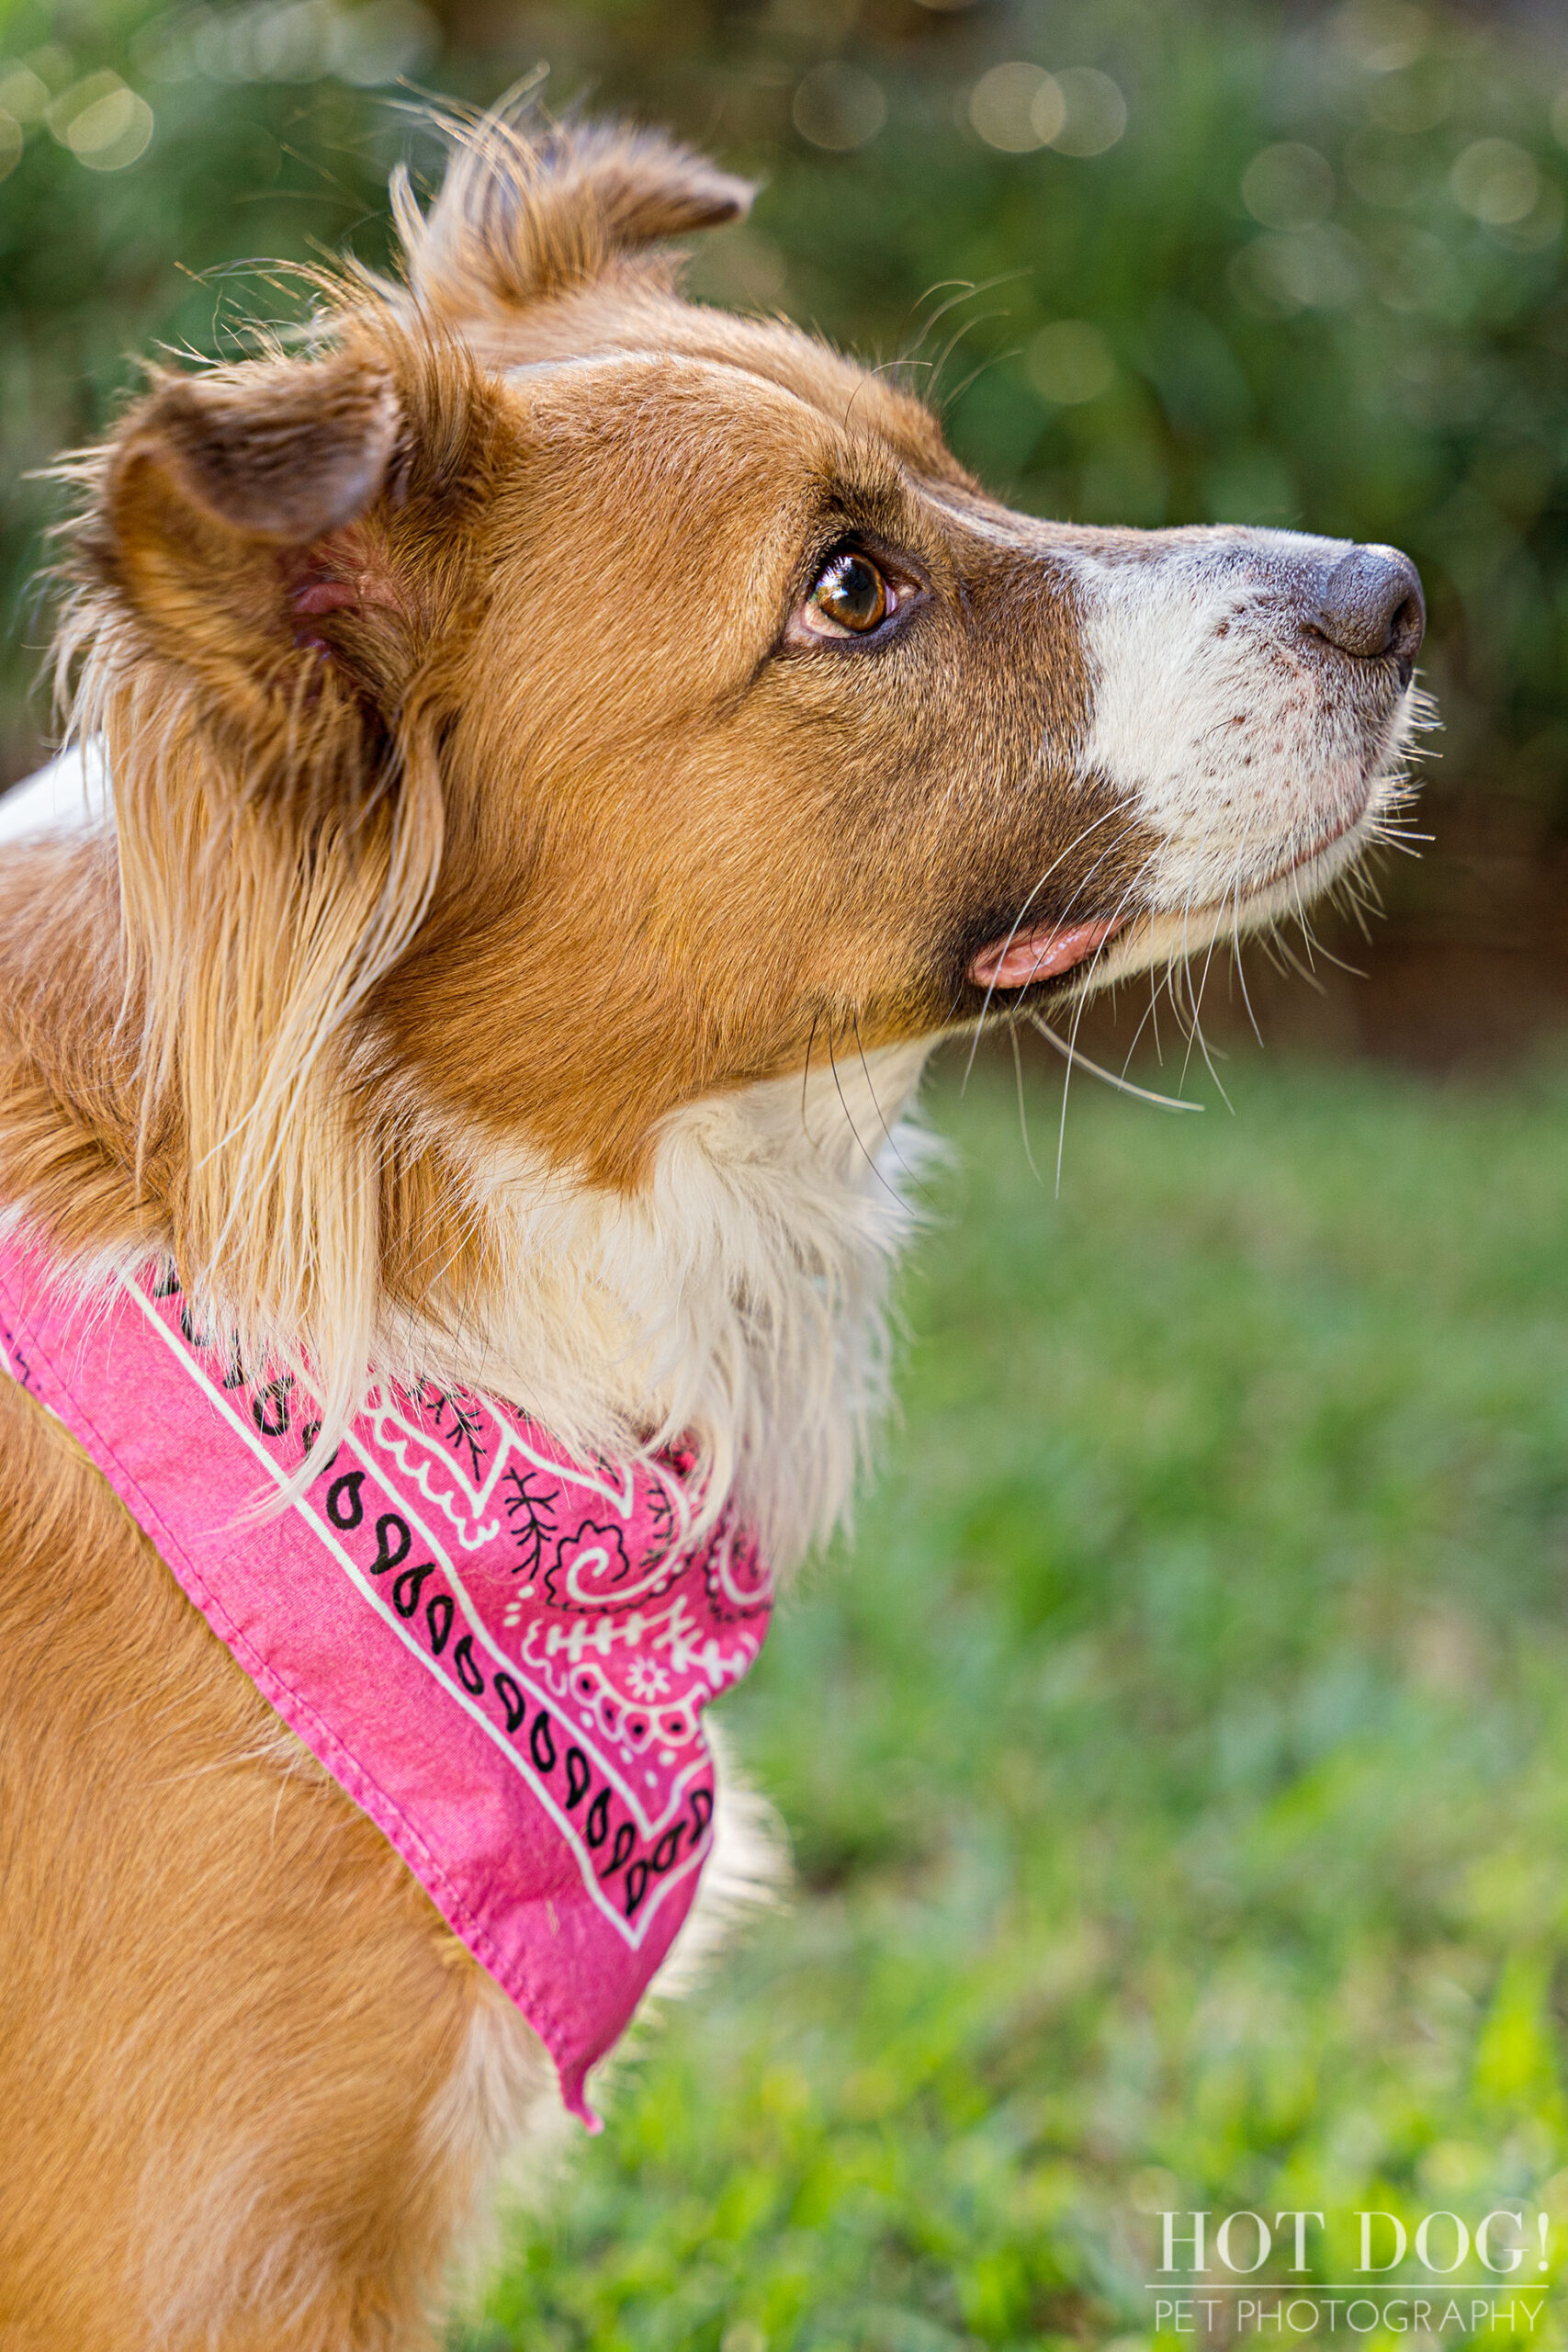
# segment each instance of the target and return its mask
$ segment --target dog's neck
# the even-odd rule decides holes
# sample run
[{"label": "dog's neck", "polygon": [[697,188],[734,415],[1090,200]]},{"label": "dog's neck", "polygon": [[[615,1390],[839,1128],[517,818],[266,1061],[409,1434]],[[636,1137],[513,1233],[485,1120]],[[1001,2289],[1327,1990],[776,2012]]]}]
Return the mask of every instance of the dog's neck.
[{"label": "dog's neck", "polygon": [[[844,1511],[866,1439],[886,1397],[887,1283],[914,1218],[908,1192],[931,1147],[905,1120],[928,1049],[922,1044],[815,1060],[804,1077],[754,1084],[692,1104],[663,1122],[641,1182],[629,1192],[592,1185],[517,1140],[443,1128],[365,1032],[351,1051],[361,1104],[355,1159],[344,1182],[376,1188],[382,1204],[378,1295],[356,1310],[370,1337],[363,1380],[468,1384],[505,1396],[579,1449],[613,1455],[693,1439],[711,1466],[710,1493],[732,1498],[782,1566],[823,1537]],[[177,1243],[185,1170],[177,1120],[148,1132],[139,1116],[135,1022],[126,1018],[113,835],[99,831],[8,854],[0,883],[0,1207],[37,1223],[77,1275],[88,1280]],[[257,1339],[256,1298],[232,1263],[197,1281],[206,1311]],[[282,1358],[305,1351],[305,1334],[262,1327],[259,1340]],[[328,1096],[344,1074],[325,1064],[312,1082]]]},{"label": "dog's neck", "polygon": [[465,1200],[484,1222],[490,1281],[431,1283],[426,1314],[386,1346],[411,1366],[511,1397],[576,1446],[614,1453],[694,1436],[711,1460],[714,1491],[732,1493],[779,1563],[796,1556],[839,1520],[886,1393],[886,1306],[889,1275],[914,1221],[908,1189],[931,1147],[905,1117],[928,1049],[917,1045],[698,1102],[664,1122],[644,1181],[629,1193],[589,1186],[515,1145],[448,1142]]}]

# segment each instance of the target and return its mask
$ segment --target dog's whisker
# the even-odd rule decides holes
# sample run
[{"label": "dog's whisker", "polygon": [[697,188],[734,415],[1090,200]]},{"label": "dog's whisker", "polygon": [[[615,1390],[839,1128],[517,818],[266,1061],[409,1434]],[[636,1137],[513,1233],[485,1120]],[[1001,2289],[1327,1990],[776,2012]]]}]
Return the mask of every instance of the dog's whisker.
[{"label": "dog's whisker", "polygon": [[1122,1073],[1111,1072],[1090,1059],[1069,1040],[1062,1038],[1036,1011],[1029,1008],[1025,1016],[1038,1034],[1074,1068],[1082,1069],[1115,1091],[1158,1107],[1178,1112],[1202,1112],[1204,1104],[1182,1098],[1168,1096],[1133,1082]]},{"label": "dog's whisker", "polygon": [[1190,1017],[1186,1025],[1187,1048],[1179,1080],[1179,1091],[1184,1091],[1194,1044],[1201,1043],[1201,1030],[1197,1000],[1193,993],[1190,945],[1191,911],[1203,854],[1213,830],[1213,817],[1206,820],[1192,857],[1192,870],[1182,910],[1179,970]]},{"label": "dog's whisker", "polygon": [[1240,931],[1241,891],[1239,871],[1232,890],[1232,931],[1233,966],[1240,989],[1248,1021],[1259,1047],[1263,1048],[1264,1041],[1253,1007],[1246,978],[1243,946]]},{"label": "dog's whisker", "polygon": [[803,1131],[809,1136],[807,1102],[811,1058],[820,1013],[814,1011],[812,1017],[802,1070],[800,1105],[800,1121]]},{"label": "dog's whisker", "polygon": [[1015,1019],[1007,1025],[1014,1067],[1016,1092],[1022,1146],[1026,1163],[1036,1182],[1043,1186],[1043,1179],[1033,1158],[1028,1126],[1022,1062],[1018,1032],[1018,1023]]},{"label": "dog's whisker", "polygon": [[855,1143],[868,1167],[889,1196],[902,1206],[902,1202],[862,1137],[844,1092],[834,1053],[832,1021],[829,1017],[826,1035],[830,1070],[844,1116]]},{"label": "dog's whisker", "polygon": [[[1073,853],[1104,823],[1122,811],[1110,808],[1082,829],[1044,870],[1028,893],[1001,944],[1000,955],[1005,956],[1014,944],[1031,908],[1052,876]],[[966,1085],[972,1069],[982,1026],[989,1011],[997,985],[994,978],[987,988],[965,1066],[963,1083]],[[1122,841],[1128,838],[1133,829],[1130,824],[1122,836]]]},{"label": "dog's whisker", "polygon": [[[1055,1182],[1055,1193],[1060,1195],[1069,1090],[1074,1069],[1078,1065],[1077,1040],[1093,975],[1103,952],[1103,941],[1091,960],[1082,990],[1075,1004],[1073,1023],[1066,1045],[1066,1069],[1064,1074],[1063,1093],[1058,1132]],[[1150,852],[1128,886],[1117,912],[1117,920],[1131,900],[1157,853]],[[1110,1076],[1096,1069],[1096,1075]]]},{"label": "dog's whisker", "polygon": [[1156,1060],[1161,1068],[1164,1060],[1160,1057],[1156,1009],[1159,984],[1152,968],[1147,975],[1149,986],[1149,1001],[1140,1017],[1124,1057],[1121,1075],[1125,1078],[1136,1053],[1137,1047],[1145,1030],[1152,1022]]},{"label": "dog's whisker", "polygon": [[909,1168],[885,1115],[861,1037],[858,1011],[852,1013],[854,1040],[869,1095],[889,1148],[913,1186],[919,1181]]}]

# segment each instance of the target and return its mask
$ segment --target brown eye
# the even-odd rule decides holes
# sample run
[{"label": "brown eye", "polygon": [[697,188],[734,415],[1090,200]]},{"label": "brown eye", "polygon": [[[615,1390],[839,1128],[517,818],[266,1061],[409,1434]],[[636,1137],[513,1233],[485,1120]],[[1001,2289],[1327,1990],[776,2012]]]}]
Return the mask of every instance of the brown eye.
[{"label": "brown eye", "polygon": [[864,555],[851,552],[839,555],[828,564],[815,584],[808,600],[808,612],[829,625],[856,634],[866,634],[880,626],[893,607],[893,600],[882,571]]}]

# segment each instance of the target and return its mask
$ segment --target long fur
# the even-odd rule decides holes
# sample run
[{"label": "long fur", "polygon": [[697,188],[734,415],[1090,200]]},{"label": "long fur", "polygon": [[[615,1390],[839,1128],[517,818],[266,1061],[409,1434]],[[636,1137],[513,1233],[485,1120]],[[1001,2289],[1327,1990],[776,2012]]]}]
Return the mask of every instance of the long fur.
[{"label": "long fur", "polygon": [[[694,1446],[714,1514],[732,1501],[783,1569],[841,1521],[888,1391],[890,1283],[932,1151],[911,1114],[931,1044],[988,1011],[977,951],[1089,916],[1107,937],[1064,997],[1217,935],[1345,871],[1382,822],[1411,707],[1408,662],[1343,660],[1301,621],[1341,549],[1279,535],[1091,533],[1006,514],[954,462],[921,404],[786,327],[684,305],[660,241],[743,212],[748,188],[668,140],[513,113],[450,120],[455,160],[429,215],[397,184],[405,275],[323,280],[316,329],[236,368],[153,376],[101,449],[82,457],[61,658],[79,745],[112,779],[113,821],[7,846],[0,859],[0,1221],[37,1232],[79,1291],[157,1251],[250,1370],[291,1371],[322,1403],[317,1461],[378,1386],[433,1378],[502,1394],[583,1454]],[[513,2136],[549,2159],[559,2117],[543,2053],[369,1823],[281,1730],[89,1464],[19,1388],[0,1382],[0,1877],[6,1888],[0,2075],[0,2330],[12,2352],[428,2352],[454,2249]],[[848,538],[880,548],[918,623],[867,659],[805,627],[828,558]],[[764,1810],[732,1787],[700,1909],[659,1989],[678,1992],[733,1912],[779,1879]],[[1183,679],[1179,742],[1145,675]]]}]

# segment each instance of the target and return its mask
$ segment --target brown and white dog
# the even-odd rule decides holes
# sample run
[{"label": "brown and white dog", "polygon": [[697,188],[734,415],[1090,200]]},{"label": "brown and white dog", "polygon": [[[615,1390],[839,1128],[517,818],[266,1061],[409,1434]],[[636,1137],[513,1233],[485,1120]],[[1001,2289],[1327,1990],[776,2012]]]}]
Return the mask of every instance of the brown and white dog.
[{"label": "brown and white dog", "polygon": [[[892,1136],[935,1039],[1000,1011],[1045,1007],[1277,919],[1350,868],[1394,805],[1423,619],[1416,572],[1393,550],[1247,529],[1099,530],[1035,521],[988,500],[919,401],[789,327],[686,304],[661,243],[742,213],[748,187],[660,137],[491,119],[464,128],[430,216],[395,188],[407,280],[340,284],[314,346],[209,372],[160,375],[87,462],[64,649],[78,681],[77,733],[113,780],[107,816],[0,849],[0,1206],[88,1274],[172,1252],[186,1287],[256,1355],[310,1366],[332,1437],[378,1380],[435,1374],[511,1397],[572,1444],[622,1456],[686,1435],[784,1566],[834,1524],[885,1392],[884,1293],[910,1222]],[[0,2336],[10,2352],[424,2345],[456,2236],[502,2146],[552,2109],[538,2048],[372,1826],[270,1714],[84,1455],[19,1388],[0,1382],[0,1815],[6,1992],[0,2019]]]}]

